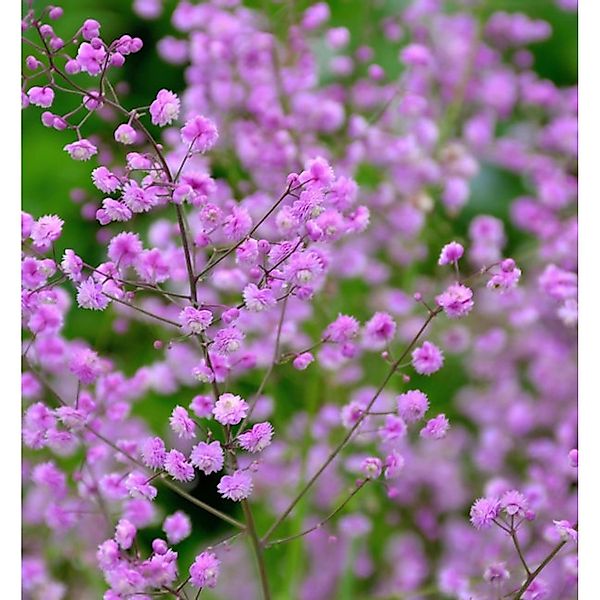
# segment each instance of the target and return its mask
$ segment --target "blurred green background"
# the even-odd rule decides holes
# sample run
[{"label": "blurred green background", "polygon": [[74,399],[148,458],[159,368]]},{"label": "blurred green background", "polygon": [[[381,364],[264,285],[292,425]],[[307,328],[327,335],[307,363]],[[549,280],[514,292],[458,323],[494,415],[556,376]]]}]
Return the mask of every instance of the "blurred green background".
[{"label": "blurred green background", "polygon": [[[96,238],[97,222],[81,220],[82,203],[72,201],[72,189],[82,190],[93,202],[101,200],[90,180],[91,163],[74,163],[61,148],[72,140],[72,133],[48,130],[40,124],[40,109],[33,108],[23,112],[22,127],[22,201],[23,209],[37,217],[49,213],[58,213],[67,223],[58,248],[72,247],[90,262],[102,260]],[[162,17],[155,21],[145,21],[133,13],[128,0],[58,0],[66,14],[56,25],[57,33],[66,37],[88,17],[101,21],[103,38],[111,39],[123,33],[141,37],[146,45],[142,52],[128,58],[121,77],[129,83],[130,88],[124,104],[131,106],[146,105],[162,87],[178,92],[184,88],[182,68],[166,64],[157,56],[156,43],[165,35],[174,33],[168,18],[176,2],[168,0]],[[559,10],[552,0],[485,0],[482,11],[484,15],[497,10],[519,11],[549,21],[553,29],[552,39],[532,47],[538,74],[561,85],[571,85],[577,82],[577,16]],[[130,375],[137,367],[157,359],[151,344],[156,337],[151,327],[133,324],[124,338],[113,335],[111,310],[101,314],[84,311],[71,311],[66,328],[67,336],[86,338],[102,353],[112,356],[123,371]],[[508,201],[523,192],[520,181],[508,174],[486,166],[473,183],[471,201],[451,233],[460,237],[472,215],[484,212],[506,219]],[[380,16],[393,14],[407,4],[401,1],[329,0],[332,11],[332,25],[349,27],[356,46],[365,41],[365,24],[375,24]],[[294,397],[302,389],[303,405],[315,409],[324,400],[323,389],[333,390],[331,382],[315,367],[308,379],[284,367],[273,381],[281,398]],[[286,566],[272,571],[273,588],[281,591],[275,598],[293,598],[303,560],[300,541],[269,553],[269,560]],[[441,401],[439,408],[452,416],[453,411],[449,404],[452,394],[464,381],[458,363],[453,365],[451,356],[443,377],[419,380],[417,385]],[[172,396],[151,395],[136,407],[159,433],[163,432],[167,415],[175,404],[188,405],[191,395],[189,389]],[[363,318],[367,316],[364,299],[369,288],[359,281],[347,281],[328,307],[322,321],[343,310]],[[184,564],[190,561],[204,539],[227,532],[219,523],[194,510],[188,510],[193,519],[195,536],[178,546]],[[391,46],[376,34],[373,38],[377,61],[392,75],[397,73],[397,46]],[[209,480],[193,493],[224,510],[232,510],[230,505],[221,503],[215,491],[216,480]],[[71,560],[62,563],[64,579],[87,581],[93,576]],[[350,569],[339,590],[339,599],[357,597]],[[166,514],[181,504],[163,487],[159,498]],[[243,3],[279,14],[283,3],[257,0]],[[251,395],[258,382],[249,378],[239,384],[237,392]],[[282,421],[294,411],[292,404],[278,404],[276,419]],[[383,366],[374,360],[368,371],[373,382],[380,380]],[[432,223],[432,248],[440,241],[437,226],[449,227],[441,220]],[[291,9],[298,14],[312,2],[296,1]],[[301,526],[302,510],[288,531],[295,531]],[[143,533],[147,541],[160,534],[158,528]],[[257,517],[260,530],[269,522],[260,511]],[[59,99],[53,110],[68,109],[68,103]],[[285,20],[277,18],[275,27],[285,28]],[[405,284],[416,274],[403,274]],[[56,557],[60,564],[61,552],[57,547]],[[522,241],[512,236],[512,245]],[[36,1],[37,8],[46,5]]]}]

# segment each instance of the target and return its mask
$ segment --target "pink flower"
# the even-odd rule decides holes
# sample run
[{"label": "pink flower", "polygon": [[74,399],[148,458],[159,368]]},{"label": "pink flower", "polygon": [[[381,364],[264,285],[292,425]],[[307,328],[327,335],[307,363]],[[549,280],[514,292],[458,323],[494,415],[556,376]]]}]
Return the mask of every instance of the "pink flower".
[{"label": "pink flower", "polygon": [[403,456],[396,450],[392,450],[392,452],[386,456],[384,463],[384,477],[387,479],[393,479],[398,477],[404,466],[405,460]]},{"label": "pink flower", "polygon": [[381,475],[382,471],[382,463],[380,459],[376,457],[366,457],[362,462],[360,467],[361,471],[367,479],[377,479]]},{"label": "pink flower", "polygon": [[273,426],[268,422],[256,423],[250,430],[239,435],[238,440],[241,447],[245,450],[252,453],[260,452],[270,445],[273,435]]},{"label": "pink flower", "polygon": [[244,302],[247,310],[251,312],[261,312],[276,305],[276,300],[270,289],[259,289],[256,284],[250,283],[244,288],[243,293]]},{"label": "pink flower", "polygon": [[167,455],[164,442],[161,438],[157,437],[149,438],[143,443],[141,450],[142,460],[147,467],[154,469],[162,469]]},{"label": "pink flower", "polygon": [[391,441],[405,436],[407,431],[406,423],[403,418],[395,415],[386,415],[385,422],[383,426],[379,430],[379,436],[385,441]]},{"label": "pink flower", "polygon": [[166,455],[164,467],[168,474],[176,480],[184,482],[191,481],[194,477],[194,469],[186,460],[184,455],[176,449],[171,449]]},{"label": "pink flower", "polygon": [[176,544],[187,538],[191,534],[192,528],[191,521],[187,514],[182,511],[177,511],[174,513],[166,517],[163,523],[163,530],[165,533],[170,544]]},{"label": "pink flower", "polygon": [[116,141],[125,145],[129,145],[134,143],[136,139],[137,135],[135,129],[131,125],[127,124],[122,124],[117,127],[114,133],[114,137]]},{"label": "pink flower", "polygon": [[92,171],[92,180],[94,185],[101,191],[107,193],[111,193],[115,191],[120,187],[121,183],[118,177],[115,175],[104,166],[100,166]]},{"label": "pink flower", "polygon": [[485,569],[483,577],[484,577],[484,580],[490,583],[500,584],[510,578],[510,573],[506,568],[505,563],[495,563],[490,565]]},{"label": "pink flower", "polygon": [[235,327],[227,327],[220,330],[215,334],[213,348],[218,354],[227,355],[235,353],[240,349],[243,338],[244,340],[244,335],[240,330]]},{"label": "pink flower", "polygon": [[89,160],[93,155],[97,154],[98,151],[95,145],[94,145],[86,139],[82,139],[66,145],[64,148],[74,160],[83,161]]},{"label": "pink flower", "polygon": [[500,502],[495,498],[480,498],[473,503],[470,512],[470,518],[471,522],[476,529],[489,528],[495,519],[498,515],[500,510]]},{"label": "pink flower", "polygon": [[87,42],[83,42],[79,47],[76,59],[81,69],[82,70],[93,76],[99,75],[102,69],[106,55],[106,51],[103,45],[95,46]]},{"label": "pink flower", "polygon": [[526,497],[517,490],[509,490],[504,493],[500,499],[501,508],[510,516],[524,516],[529,507]]},{"label": "pink flower", "polygon": [[157,489],[147,482],[148,478],[144,473],[134,472],[129,475],[125,481],[125,485],[130,495],[134,498],[144,498],[152,501],[157,495]]},{"label": "pink flower", "polygon": [[239,501],[248,498],[251,493],[253,488],[253,484],[251,476],[245,471],[237,470],[231,475],[226,475],[222,477],[217,487],[218,492],[225,498],[235,501]]},{"label": "pink flower", "polygon": [[190,580],[193,586],[200,588],[215,588],[219,574],[220,561],[213,552],[203,552],[195,558],[194,563],[189,567]]},{"label": "pink flower", "polygon": [[232,209],[230,214],[223,220],[223,232],[229,241],[238,241],[245,237],[250,231],[252,227],[252,219],[248,211],[242,207],[236,206],[232,208]]},{"label": "pink flower", "polygon": [[408,423],[412,423],[422,419],[429,407],[429,402],[427,396],[419,390],[410,390],[397,397],[398,412],[403,419]]},{"label": "pink flower", "polygon": [[66,249],[61,262],[61,267],[63,271],[69,278],[72,282],[80,282],[82,279],[83,261],[72,249]]},{"label": "pink flower", "polygon": [[573,527],[572,523],[566,520],[553,520],[553,523],[562,541],[567,541],[571,540],[577,543],[578,539],[578,534],[577,530]]},{"label": "pink flower", "polygon": [[34,222],[30,236],[33,241],[34,246],[41,251],[47,251],[53,245],[51,244],[60,237],[64,223],[62,219],[55,215],[46,215]]},{"label": "pink flower", "polygon": [[438,263],[440,266],[444,265],[457,263],[464,253],[464,249],[462,245],[458,243],[453,241],[443,247],[439,258]]},{"label": "pink flower", "polygon": [[194,438],[196,436],[195,429],[195,423],[189,416],[184,407],[176,406],[172,412],[169,421],[171,429],[177,434],[179,438],[188,439]]},{"label": "pink flower", "polygon": [[178,117],[180,109],[180,101],[176,94],[165,89],[161,89],[158,93],[155,100],[151,104],[149,110],[151,116],[151,120],[154,125],[163,126],[169,124]]},{"label": "pink flower", "polygon": [[418,374],[426,375],[430,375],[436,372],[442,367],[444,360],[441,350],[434,344],[427,341],[420,347],[415,349],[412,353],[412,364]]},{"label": "pink flower", "polygon": [[206,475],[219,471],[223,468],[224,460],[224,454],[221,445],[218,440],[210,443],[200,442],[194,446],[190,455],[190,462]]},{"label": "pink flower", "polygon": [[157,205],[158,201],[154,189],[140,186],[135,180],[131,180],[123,186],[123,201],[133,213],[142,213],[147,212],[155,206]]},{"label": "pink flower", "polygon": [[300,370],[304,370],[315,360],[313,355],[309,352],[305,352],[295,357],[292,364],[295,369]]},{"label": "pink flower", "polygon": [[182,327],[182,331],[187,335],[198,334],[202,333],[211,323],[213,319],[212,313],[208,310],[202,310],[187,306],[179,314],[178,319]]},{"label": "pink flower", "polygon": [[111,222],[126,222],[132,218],[132,211],[123,203],[111,198],[105,198],[102,203],[102,208],[96,211],[96,218],[101,225],[105,225]]},{"label": "pink flower", "polygon": [[441,439],[445,436],[450,426],[445,414],[441,414],[429,420],[425,426],[421,429],[420,434],[421,437],[429,439]]},{"label": "pink flower", "polygon": [[212,416],[213,402],[211,396],[205,395],[196,395],[192,400],[189,407],[194,413],[198,418],[211,418]]},{"label": "pink flower", "polygon": [[336,320],[328,325],[323,334],[323,338],[336,343],[342,343],[350,340],[354,338],[358,335],[360,324],[353,316],[339,314]]},{"label": "pink flower", "polygon": [[122,232],[113,237],[110,241],[108,247],[108,256],[114,263],[120,266],[125,267],[133,264],[143,249],[142,244],[139,238],[138,234],[129,232]]},{"label": "pink flower", "polygon": [[181,135],[183,142],[189,145],[191,150],[202,153],[212,148],[215,144],[218,138],[218,133],[215,124],[209,119],[201,115],[197,115],[186,122],[185,126],[181,130]]},{"label": "pink flower", "polygon": [[30,102],[34,105],[41,107],[47,108],[51,106],[54,100],[55,95],[53,90],[49,87],[42,87],[34,86],[28,90],[27,94]]},{"label": "pink flower", "polygon": [[87,348],[83,348],[74,352],[69,362],[69,370],[74,373],[83,384],[88,385],[96,381],[102,371],[102,363],[97,353]]},{"label": "pink flower", "polygon": [[396,324],[393,318],[388,313],[378,312],[364,325],[364,335],[365,343],[369,348],[374,349],[382,348],[393,339],[396,329]]},{"label": "pink flower", "polygon": [[472,298],[473,294],[471,289],[461,284],[453,284],[448,287],[446,291],[436,297],[436,302],[444,311],[449,318],[459,318],[468,314],[472,309],[474,305]]},{"label": "pink flower", "polygon": [[223,425],[236,425],[241,422],[242,419],[246,417],[249,406],[240,396],[229,393],[225,393],[220,395],[214,407],[213,412],[216,420]]},{"label": "pink flower", "polygon": [[104,310],[110,302],[110,300],[103,292],[103,288],[101,284],[96,283],[91,276],[87,280],[83,281],[77,289],[77,302],[80,307],[93,310]]},{"label": "pink flower", "polygon": [[137,532],[136,526],[127,519],[123,518],[118,521],[115,530],[115,540],[121,548],[125,550],[129,549],[132,545]]},{"label": "pink flower", "polygon": [[505,290],[516,287],[521,277],[521,271],[516,265],[513,259],[505,259],[500,266],[500,271],[494,274],[487,283],[487,287],[493,289],[500,288]]}]

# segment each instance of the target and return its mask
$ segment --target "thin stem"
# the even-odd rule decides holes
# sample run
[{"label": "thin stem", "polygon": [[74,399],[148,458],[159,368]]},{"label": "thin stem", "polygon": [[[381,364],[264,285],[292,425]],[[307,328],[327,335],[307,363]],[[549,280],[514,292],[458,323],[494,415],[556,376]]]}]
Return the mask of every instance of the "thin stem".
[{"label": "thin stem", "polygon": [[180,324],[167,318],[160,316],[118,298],[107,293],[103,292],[104,295],[111,300],[121,304],[141,313],[158,320],[173,326],[179,329],[181,327]]},{"label": "thin stem", "polygon": [[272,373],[277,362],[277,358],[279,353],[281,334],[287,306],[287,301],[290,295],[286,295],[283,299],[277,328],[276,337],[272,361],[271,362],[250,404],[250,407],[247,415],[242,422],[238,431],[238,435],[244,431],[250,419],[256,405],[265,387],[268,380]]},{"label": "thin stem", "polygon": [[354,489],[347,498],[324,519],[314,526],[299,533],[275,540],[266,544],[266,548],[267,548],[299,538],[309,534],[314,531],[320,528],[330,520],[335,517],[368,482],[370,480],[365,479],[356,487]]},{"label": "thin stem", "polygon": [[336,447],[329,455],[322,465],[303,487],[280,516],[275,521],[263,536],[262,541],[264,544],[269,539],[272,534],[287,517],[303,497],[312,487],[327,468],[343,449],[360,426],[366,415],[371,409],[389,382],[396,370],[427,328],[430,323],[441,310],[439,307],[428,316],[423,325],[402,353],[398,359],[394,362],[383,381],[366,407],[364,412]]},{"label": "thin stem", "polygon": [[[541,572],[553,559],[566,544],[568,540],[563,540],[557,544],[536,569],[531,573],[529,575],[524,583],[516,593],[514,600],[520,600],[531,584]],[[573,528],[577,528],[576,524]]]},{"label": "thin stem", "polygon": [[243,509],[249,537],[254,551],[258,566],[262,592],[264,600],[270,600],[271,597],[268,580],[265,561],[264,562],[263,548],[257,533],[251,509],[248,501],[244,499],[241,503]]},{"label": "thin stem", "polygon": [[530,577],[531,573],[529,566],[528,566],[522,551],[520,544],[518,540],[516,528],[515,530],[514,525],[514,516],[511,516],[511,522],[510,535],[518,555],[521,562],[528,576]]}]

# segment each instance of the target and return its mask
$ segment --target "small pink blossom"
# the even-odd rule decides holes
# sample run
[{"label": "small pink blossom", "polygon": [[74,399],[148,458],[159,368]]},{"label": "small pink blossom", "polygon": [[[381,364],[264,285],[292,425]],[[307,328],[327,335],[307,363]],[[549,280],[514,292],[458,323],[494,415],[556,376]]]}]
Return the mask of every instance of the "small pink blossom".
[{"label": "small pink blossom", "polygon": [[260,452],[270,445],[273,435],[273,426],[268,422],[256,423],[250,430],[239,435],[238,440],[241,447],[245,450],[252,453]]},{"label": "small pink blossom", "polygon": [[415,349],[412,353],[412,364],[418,374],[426,375],[430,375],[436,372],[442,367],[444,360],[442,352],[436,345],[427,341],[420,347]]},{"label": "small pink blossom", "polygon": [[86,139],[82,139],[66,145],[64,148],[74,160],[83,161],[87,161],[99,151],[96,146]]},{"label": "small pink blossom", "polygon": [[158,93],[155,100],[151,104],[149,110],[151,117],[152,123],[161,127],[169,124],[178,117],[180,109],[180,101],[176,94],[166,89],[161,89]]},{"label": "small pink blossom", "polygon": [[247,403],[240,396],[229,393],[225,393],[220,395],[213,410],[213,414],[216,420],[223,425],[236,425],[242,421],[247,415],[249,407]]},{"label": "small pink blossom", "polygon": [[215,124],[209,119],[201,115],[197,115],[186,122],[185,126],[181,130],[181,135],[183,142],[189,145],[192,151],[203,153],[212,148],[215,144],[218,138],[218,133]]},{"label": "small pink blossom", "polygon": [[253,484],[251,476],[245,471],[237,470],[233,474],[223,476],[217,486],[218,492],[225,498],[235,501],[239,501],[249,497],[253,488]]}]

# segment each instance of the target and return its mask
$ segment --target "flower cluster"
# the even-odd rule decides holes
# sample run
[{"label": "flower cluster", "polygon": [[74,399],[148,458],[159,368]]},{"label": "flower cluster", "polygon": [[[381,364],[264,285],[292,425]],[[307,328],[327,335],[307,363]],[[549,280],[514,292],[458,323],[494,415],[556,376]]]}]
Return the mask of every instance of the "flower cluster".
[{"label": "flower cluster", "polygon": [[[117,73],[131,54],[143,51],[142,40],[128,35],[106,40],[94,18],[60,38],[62,8],[51,6],[24,14],[23,106],[68,140],[63,150],[90,176],[81,217],[96,231],[95,256],[62,242],[77,225],[46,209],[22,213],[24,532],[23,590],[26,598],[63,598],[79,574],[63,569],[45,544],[60,544],[61,554],[103,574],[105,600],[169,595],[181,599],[215,586],[227,598],[250,586],[266,600],[277,585],[296,598],[331,599],[351,572],[364,597],[418,596],[434,587],[436,595],[460,599],[572,597],[576,594],[577,480],[576,416],[577,226],[576,217],[577,89],[560,87],[536,75],[528,45],[548,38],[550,25],[520,13],[445,10],[441,1],[413,0],[395,14],[380,14],[375,25],[395,57],[393,75],[376,61],[376,45],[358,45],[348,27],[334,23],[328,2],[314,3],[277,34],[267,16],[234,0],[180,1],[171,15],[172,32],[157,44],[162,60],[184,67],[185,89],[165,89],[159,78],[145,106],[128,106]],[[484,173],[509,173],[524,191],[506,202],[506,213],[483,214],[470,203]],[[264,558],[273,546],[301,539],[310,561],[293,577]],[[158,18],[162,0],[135,0],[134,10],[145,19]],[[97,323],[98,336],[73,334],[74,315]],[[196,524],[197,515],[212,521],[206,530]],[[248,540],[251,557],[237,541]]]}]

